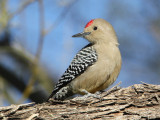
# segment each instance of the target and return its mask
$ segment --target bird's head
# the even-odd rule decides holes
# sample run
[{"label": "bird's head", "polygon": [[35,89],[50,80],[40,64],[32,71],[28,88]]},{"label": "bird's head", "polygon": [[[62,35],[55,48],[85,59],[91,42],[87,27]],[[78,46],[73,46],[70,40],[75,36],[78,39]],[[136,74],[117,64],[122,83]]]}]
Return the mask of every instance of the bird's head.
[{"label": "bird's head", "polygon": [[109,42],[113,43],[118,44],[117,38],[114,30],[111,24],[106,21],[106,20],[98,18],[99,19],[93,19],[88,22],[85,27],[83,32],[73,35],[72,37],[82,37],[88,40],[89,42],[94,43],[109,43]]}]

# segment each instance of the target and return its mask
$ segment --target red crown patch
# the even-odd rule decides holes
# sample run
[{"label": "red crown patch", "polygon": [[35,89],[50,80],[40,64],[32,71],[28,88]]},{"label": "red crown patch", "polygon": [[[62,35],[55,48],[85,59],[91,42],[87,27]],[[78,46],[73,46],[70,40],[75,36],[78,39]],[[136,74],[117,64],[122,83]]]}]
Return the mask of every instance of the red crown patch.
[{"label": "red crown patch", "polygon": [[93,22],[95,20],[94,19],[90,20],[86,25],[85,28],[89,27]]}]

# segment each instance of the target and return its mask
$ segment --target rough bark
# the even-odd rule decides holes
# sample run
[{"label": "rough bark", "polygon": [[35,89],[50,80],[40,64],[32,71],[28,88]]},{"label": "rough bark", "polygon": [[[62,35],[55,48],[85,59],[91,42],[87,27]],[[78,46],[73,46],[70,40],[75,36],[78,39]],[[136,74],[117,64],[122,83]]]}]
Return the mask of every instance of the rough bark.
[{"label": "rough bark", "polygon": [[116,119],[123,120],[132,119],[136,120],[143,119],[141,120],[149,119],[153,120],[154,119],[160,119],[160,85],[154,85],[148,84],[142,83],[144,84],[138,84],[125,88],[121,88],[117,87],[117,86],[108,91],[101,94],[100,93],[100,98],[95,98],[91,97],[83,98],[77,97],[73,99],[62,101],[57,101],[51,100],[48,102],[41,104],[36,104],[32,103],[17,105],[13,105],[6,107],[1,107],[0,110],[0,119],[5,119],[3,120],[12,119],[18,120],[16,119],[35,120],[47,120],[66,119],[70,120],[71,119],[76,120],[81,119],[85,120],[102,119],[110,119],[108,120]]}]

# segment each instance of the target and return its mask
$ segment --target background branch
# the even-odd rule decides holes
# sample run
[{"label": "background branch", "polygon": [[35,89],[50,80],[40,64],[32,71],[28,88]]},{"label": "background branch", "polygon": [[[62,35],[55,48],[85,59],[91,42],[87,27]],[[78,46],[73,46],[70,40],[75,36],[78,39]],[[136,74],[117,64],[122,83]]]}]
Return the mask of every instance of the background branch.
[{"label": "background branch", "polygon": [[38,66],[41,53],[43,48],[44,36],[44,28],[45,30],[44,25],[44,13],[43,0],[38,0],[39,12],[39,17],[40,15],[39,20],[40,31],[39,40],[38,46],[35,57],[33,62],[34,62],[32,71],[31,76],[29,80],[28,84],[25,90],[24,91],[23,96],[19,101],[19,103],[23,103],[23,102],[25,99],[26,97],[27,99],[30,94],[34,86],[35,81],[36,83],[36,78],[38,77],[36,77],[38,74]]},{"label": "background branch", "polygon": [[14,12],[9,15],[10,19],[11,19],[17,15],[24,10],[27,6],[36,1],[38,0],[25,0],[24,2],[20,2],[22,3],[18,9]]}]

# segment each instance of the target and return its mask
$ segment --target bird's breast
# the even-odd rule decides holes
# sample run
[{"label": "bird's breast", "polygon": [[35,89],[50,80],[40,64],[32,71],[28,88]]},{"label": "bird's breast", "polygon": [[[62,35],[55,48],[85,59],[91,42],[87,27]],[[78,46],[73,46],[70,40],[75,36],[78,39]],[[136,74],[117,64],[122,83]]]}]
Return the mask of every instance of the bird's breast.
[{"label": "bird's breast", "polygon": [[106,89],[107,87],[115,81],[119,73],[121,65],[121,58],[120,54],[119,49],[115,48],[116,49],[111,49],[107,48],[103,50],[104,49],[96,49],[95,47],[98,56],[98,60],[91,66],[88,68],[87,69],[84,73],[79,76],[72,82],[72,86],[74,86],[73,91],[76,93],[83,94],[85,94],[80,91],[83,89],[84,89],[91,93],[93,93],[97,91]]}]

